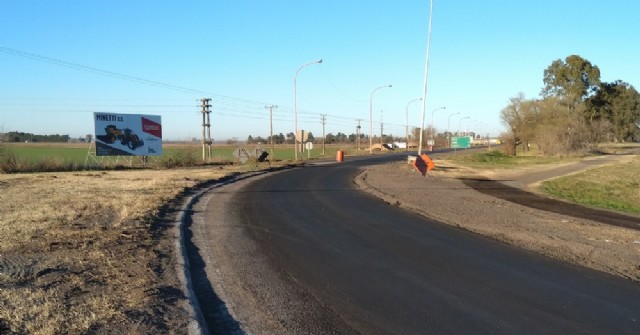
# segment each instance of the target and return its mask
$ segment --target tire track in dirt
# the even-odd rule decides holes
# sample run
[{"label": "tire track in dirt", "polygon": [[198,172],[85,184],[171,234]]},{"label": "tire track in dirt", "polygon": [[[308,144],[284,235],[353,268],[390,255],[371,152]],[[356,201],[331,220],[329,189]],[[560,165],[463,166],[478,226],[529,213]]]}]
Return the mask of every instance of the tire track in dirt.
[{"label": "tire track in dirt", "polygon": [[0,254],[0,280],[4,281],[7,280],[21,280],[27,278],[32,277],[35,271],[35,261],[23,256],[19,256],[3,257]]}]

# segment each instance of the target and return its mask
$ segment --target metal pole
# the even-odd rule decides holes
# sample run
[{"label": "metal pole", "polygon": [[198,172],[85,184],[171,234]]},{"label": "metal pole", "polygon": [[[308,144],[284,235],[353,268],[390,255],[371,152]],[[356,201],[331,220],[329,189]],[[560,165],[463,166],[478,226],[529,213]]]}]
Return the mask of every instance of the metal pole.
[{"label": "metal pole", "polygon": [[297,76],[301,69],[307,66],[314,64],[318,64],[322,63],[322,59],[315,61],[304,64],[297,69],[294,76],[294,155],[296,162],[298,159],[298,150],[297,131],[298,133],[297,124],[297,87],[296,89],[297,83]]},{"label": "metal pole", "polygon": [[430,0],[429,22],[428,25],[428,34],[426,55],[423,88],[422,113],[419,146],[418,155],[421,155],[422,151],[423,134],[425,114],[426,105],[427,87],[428,70],[430,45],[432,26],[433,1],[434,0]]},{"label": "metal pole", "polygon": [[461,122],[466,119],[470,119],[470,117],[464,117],[460,119],[459,122],[458,136],[461,134],[459,134],[461,130]]},{"label": "metal pole", "polygon": [[373,146],[372,137],[373,136],[372,129],[372,125],[373,121],[372,116],[372,102],[373,96],[377,90],[384,88],[391,87],[393,86],[390,84],[388,85],[382,86],[375,88],[372,92],[370,96],[370,150],[369,150],[371,155],[373,153],[372,144]]}]

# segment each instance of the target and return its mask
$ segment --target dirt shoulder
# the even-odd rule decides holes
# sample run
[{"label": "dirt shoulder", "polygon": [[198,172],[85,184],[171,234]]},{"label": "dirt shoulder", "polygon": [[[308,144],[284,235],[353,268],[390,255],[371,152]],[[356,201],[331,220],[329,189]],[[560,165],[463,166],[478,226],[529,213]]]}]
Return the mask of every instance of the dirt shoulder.
[{"label": "dirt shoulder", "polygon": [[176,254],[176,241],[179,232],[176,224],[184,200],[209,182],[236,173],[234,167],[212,167],[190,169],[156,170],[91,171],[0,175],[0,334],[187,334],[190,320],[186,310],[188,301],[178,276],[180,264]]},{"label": "dirt shoulder", "polygon": [[[446,160],[435,158],[437,167],[431,176],[423,177],[407,164],[398,163],[369,167],[356,178],[355,182],[364,190],[390,204],[404,208],[441,222],[452,225],[561,260],[577,264],[636,281],[640,281],[640,230],[620,226],[614,226],[608,223],[614,219],[628,222],[632,226],[640,221],[640,217],[576,206],[531,193],[537,182],[584,168],[615,161],[586,161],[577,166],[562,165],[505,171],[491,170],[482,171],[466,169]],[[536,197],[535,207],[527,196]]]}]

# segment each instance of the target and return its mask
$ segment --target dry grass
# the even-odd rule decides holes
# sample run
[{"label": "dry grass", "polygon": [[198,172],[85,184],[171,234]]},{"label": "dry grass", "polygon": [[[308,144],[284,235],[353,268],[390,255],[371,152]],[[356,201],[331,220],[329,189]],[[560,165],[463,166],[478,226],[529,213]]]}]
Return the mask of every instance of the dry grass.
[{"label": "dry grass", "polygon": [[219,178],[247,167],[241,167],[209,168],[166,170],[49,173],[0,175],[0,333],[35,334],[137,333],[142,334],[184,332],[181,316],[174,316],[175,320],[165,320],[166,314],[182,314],[178,302],[182,298],[172,268],[175,262],[172,243],[166,227],[159,226],[156,219],[163,204],[167,204],[184,190],[205,181]]}]

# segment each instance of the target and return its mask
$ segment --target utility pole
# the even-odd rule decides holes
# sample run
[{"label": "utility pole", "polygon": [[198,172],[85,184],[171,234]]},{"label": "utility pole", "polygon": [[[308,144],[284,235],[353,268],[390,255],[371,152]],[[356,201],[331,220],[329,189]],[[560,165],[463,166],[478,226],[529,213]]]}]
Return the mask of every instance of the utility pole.
[{"label": "utility pole", "polygon": [[328,114],[320,114],[321,116],[321,121],[323,129],[322,142],[322,154],[325,155],[325,134],[326,116]]},{"label": "utility pole", "polygon": [[381,150],[382,152],[383,140],[383,112],[381,109],[381,115],[380,132],[380,138]]},{"label": "utility pole", "polygon": [[278,108],[278,106],[276,105],[273,105],[269,106],[265,106],[265,109],[269,109],[270,119],[270,137],[271,153],[270,153],[272,158],[274,157],[274,153],[273,155],[274,149],[273,133],[272,120],[272,112],[273,108]]},{"label": "utility pole", "polygon": [[210,129],[210,107],[211,107],[210,103],[211,99],[209,98],[203,98],[201,100],[202,125],[202,142],[203,148],[202,155],[202,159],[205,163],[206,161],[211,158],[211,145],[212,143]]},{"label": "utility pole", "polygon": [[359,155],[360,141],[360,133],[361,127],[360,122],[364,120],[362,119],[356,119],[356,120],[358,123],[356,130],[356,155]]}]

